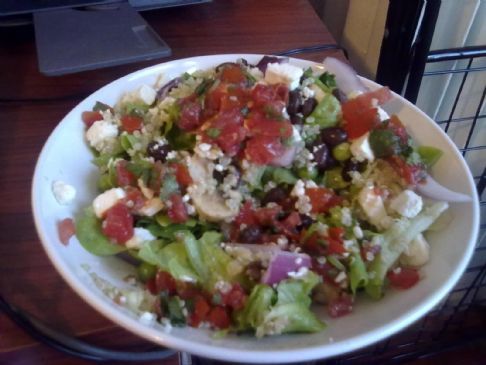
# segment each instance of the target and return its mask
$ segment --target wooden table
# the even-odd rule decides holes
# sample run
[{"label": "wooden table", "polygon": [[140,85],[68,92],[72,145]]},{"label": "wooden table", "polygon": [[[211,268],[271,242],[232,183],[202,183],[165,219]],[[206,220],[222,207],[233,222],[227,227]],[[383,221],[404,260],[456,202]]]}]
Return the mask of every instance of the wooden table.
[{"label": "wooden table", "polygon": [[[36,316],[56,328],[95,344],[118,349],[140,349],[148,345],[145,341],[123,330],[100,315],[78,297],[59,276],[43,251],[33,224],[30,201],[30,186],[36,159],[47,137],[66,113],[85,97],[107,83],[123,75],[165,60],[155,60],[59,77],[45,77],[38,72],[33,27],[13,29],[0,29],[0,238],[0,291],[10,302]],[[187,7],[164,9],[141,14],[173,50],[173,59],[204,54],[231,53],[272,53],[298,47],[335,43],[330,34],[306,0],[252,0],[240,1],[216,0],[212,3]],[[90,362],[65,355],[35,341],[21,330],[4,315],[0,313],[0,364],[86,364]],[[306,54],[302,57],[318,61],[330,54],[341,56],[339,52]],[[164,363],[176,364],[178,358],[174,357]]]}]

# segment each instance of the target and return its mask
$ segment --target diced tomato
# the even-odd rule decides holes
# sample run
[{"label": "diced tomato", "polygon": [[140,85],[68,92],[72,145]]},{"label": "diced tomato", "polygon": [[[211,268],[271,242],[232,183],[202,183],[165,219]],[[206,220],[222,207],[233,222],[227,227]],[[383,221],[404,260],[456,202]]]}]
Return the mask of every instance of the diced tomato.
[{"label": "diced tomato", "polygon": [[315,232],[310,235],[311,236],[306,237],[308,234],[306,230],[301,231],[301,239],[300,241],[302,245],[304,250],[309,253],[321,256],[327,254],[326,248],[319,242],[325,242],[323,237],[319,233]]},{"label": "diced tomato", "polygon": [[228,155],[232,156],[237,154],[240,149],[241,144],[246,136],[246,131],[243,125],[243,117],[239,109],[224,110],[220,112],[204,125],[203,139],[210,142],[214,142]]},{"label": "diced tomato", "polygon": [[328,244],[327,251],[328,254],[336,254],[340,255],[346,252],[346,249],[344,248],[342,240],[339,240],[329,237],[326,240]]},{"label": "diced tomato", "polygon": [[174,193],[169,198],[170,203],[168,211],[168,215],[170,219],[173,223],[183,223],[188,219],[188,215],[180,194]]},{"label": "diced tomato", "polygon": [[301,218],[299,213],[294,211],[293,210],[283,221],[279,222],[283,230],[286,235],[293,234],[297,233],[296,228],[298,226],[301,224]]},{"label": "diced tomato", "polygon": [[134,187],[129,186],[124,189],[126,194],[125,198],[123,200],[124,204],[128,207],[130,212],[132,213],[136,213],[137,212],[143,207],[145,203],[145,199],[142,193],[139,189]]},{"label": "diced tomato", "polygon": [[105,235],[119,244],[123,244],[132,237],[134,232],[133,225],[133,217],[130,213],[126,205],[121,202],[111,208],[106,212],[106,216],[102,224],[102,230]]},{"label": "diced tomato", "polygon": [[205,108],[204,106],[204,111],[210,111],[209,115],[206,116],[211,116],[215,114],[220,110],[221,104],[221,100],[226,94],[227,96],[226,85],[221,83],[216,87],[211,89],[206,93],[204,102]]},{"label": "diced tomato", "polygon": [[285,152],[285,148],[282,144],[279,138],[264,136],[254,136],[247,142],[245,152],[247,159],[259,165],[264,165],[269,163],[276,158],[281,156]]},{"label": "diced tomato", "polygon": [[141,129],[143,125],[143,120],[141,117],[133,115],[123,115],[121,118],[122,129],[127,132],[129,133],[133,133],[133,132]]},{"label": "diced tomato", "polygon": [[155,279],[155,277],[151,277],[153,278],[148,279],[145,284],[148,291],[153,295],[157,295],[158,293],[156,286]]},{"label": "diced tomato", "polygon": [[199,127],[203,123],[202,116],[202,109],[201,104],[197,101],[192,101],[187,99],[182,102],[180,117],[177,123],[179,128],[185,131],[191,131]]},{"label": "diced tomato", "polygon": [[171,274],[165,271],[158,271],[155,277],[155,284],[156,292],[159,293],[165,291],[168,293],[166,294],[172,295],[176,294],[177,290],[177,285],[176,281],[172,276]]},{"label": "diced tomato", "polygon": [[394,288],[401,289],[408,289],[414,286],[420,279],[419,275],[418,270],[411,268],[401,268],[398,270],[393,270],[388,272],[387,277],[389,279],[390,283]]},{"label": "diced tomato", "polygon": [[331,238],[338,240],[342,240],[344,236],[345,231],[343,227],[331,227],[328,229],[328,233]]},{"label": "diced tomato", "polygon": [[343,293],[339,298],[332,300],[328,303],[328,312],[331,317],[334,318],[340,317],[348,314],[352,312],[353,308],[353,300],[352,296]]},{"label": "diced tomato", "polygon": [[220,306],[216,306],[211,309],[211,310],[208,316],[208,321],[216,328],[220,329],[224,329],[229,327],[231,323],[229,315],[227,311],[224,307]]},{"label": "diced tomato", "polygon": [[177,294],[180,298],[185,300],[192,299],[200,295],[202,295],[201,291],[193,284],[189,282],[178,281],[177,284]]},{"label": "diced tomato", "polygon": [[238,227],[242,224],[245,224],[247,226],[256,225],[257,223],[252,204],[250,201],[246,201],[241,208],[239,212],[234,221],[234,222]]},{"label": "diced tomato", "polygon": [[194,300],[194,309],[189,318],[189,325],[193,327],[198,327],[201,322],[205,320],[211,308],[206,299],[203,297],[199,295]]},{"label": "diced tomato", "polygon": [[103,120],[103,117],[100,112],[96,111],[84,111],[81,116],[82,120],[88,128],[90,127],[97,121]]},{"label": "diced tomato", "polygon": [[289,91],[287,86],[283,84],[269,85],[257,84],[252,90],[251,95],[254,102],[257,107],[263,106],[269,102],[277,100],[283,101],[286,105],[288,101],[288,97]]},{"label": "diced tomato", "polygon": [[127,186],[134,185],[136,181],[136,176],[126,168],[128,162],[124,160],[120,160],[116,165],[115,170],[116,170],[116,174],[117,182],[118,186],[123,187]]},{"label": "diced tomato", "polygon": [[175,169],[175,173],[176,179],[179,185],[185,187],[189,186],[193,182],[188,170],[186,166],[182,164],[178,163],[175,163],[170,166]]},{"label": "diced tomato", "polygon": [[233,285],[231,289],[228,293],[222,294],[222,301],[224,305],[236,310],[242,309],[244,307],[247,297],[246,293],[238,283]]},{"label": "diced tomato", "polygon": [[391,99],[391,93],[389,89],[384,87],[377,90],[363,94],[342,104],[342,109],[344,122],[344,127],[350,139],[354,139],[363,135],[378,125],[380,122],[376,105],[373,105],[373,100],[376,100],[378,105],[381,105]]},{"label": "diced tomato", "polygon": [[290,122],[285,120],[278,120],[270,119],[270,117],[259,111],[255,111],[250,114],[249,119],[245,123],[245,127],[249,130],[251,135],[256,136],[260,136],[260,135],[272,137],[288,138],[293,135],[293,130],[292,126]]},{"label": "diced tomato", "polygon": [[228,66],[224,66],[219,77],[221,81],[226,82],[232,84],[242,84],[246,82],[246,77],[241,67],[237,65],[226,65]]},{"label": "diced tomato", "polygon": [[69,242],[70,238],[75,234],[75,227],[73,219],[69,218],[66,218],[58,222],[57,229],[58,227],[58,233],[60,241],[66,246]]},{"label": "diced tomato", "polygon": [[342,198],[336,195],[332,190],[325,188],[306,188],[306,194],[310,199],[311,204],[313,213],[324,213],[328,212],[330,208],[340,204],[342,202]]},{"label": "diced tomato", "polygon": [[388,158],[387,160],[399,175],[404,179],[406,183],[413,186],[417,184],[422,181],[426,177],[426,173],[422,166],[418,165],[411,165],[407,163],[403,157],[395,155]]},{"label": "diced tomato", "polygon": [[282,212],[282,208],[278,205],[275,205],[275,206],[260,208],[256,210],[254,214],[257,222],[261,225],[264,226],[269,226],[273,225],[277,221],[277,217],[280,212]]}]

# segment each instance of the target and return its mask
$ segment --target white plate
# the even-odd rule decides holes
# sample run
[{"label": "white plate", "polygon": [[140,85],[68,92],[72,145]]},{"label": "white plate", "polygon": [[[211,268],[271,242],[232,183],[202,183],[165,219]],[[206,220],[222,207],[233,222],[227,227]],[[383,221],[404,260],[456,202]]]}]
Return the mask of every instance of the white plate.
[{"label": "white plate", "polygon": [[[59,242],[56,224],[61,219],[74,216],[84,207],[90,204],[96,193],[96,179],[97,169],[91,163],[92,156],[83,138],[84,126],[80,118],[82,111],[90,110],[97,100],[113,105],[124,92],[135,89],[143,84],[154,84],[162,73],[167,81],[183,73],[207,68],[242,57],[255,64],[261,55],[242,55],[238,54],[197,57],[168,62],[138,71],[121,78],[100,89],[78,104],[61,122],[49,137],[38,160],[33,179],[32,202],[35,223],[44,248],[58,271],[75,291],[88,303],[111,320],[132,332],[161,345],[203,356],[223,360],[267,363],[272,362],[280,363],[310,360],[338,355],[365,346],[389,336],[414,322],[437,304],[455,284],[465,269],[475,246],[478,230],[479,207],[473,179],[464,160],[452,142],[436,124],[412,104],[395,94],[392,101],[384,108],[390,113],[397,113],[419,143],[424,143],[438,147],[444,151],[444,155],[433,171],[434,177],[449,188],[472,196],[473,200],[468,203],[452,204],[450,210],[454,220],[442,231],[427,235],[432,246],[430,262],[422,269],[423,278],[413,289],[397,292],[389,291],[381,301],[374,302],[363,297],[359,298],[352,314],[338,319],[327,319],[324,309],[319,311],[329,327],[322,332],[314,334],[287,335],[258,339],[248,336],[229,336],[223,339],[213,339],[209,331],[189,328],[176,328],[166,334],[158,324],[148,326],[140,322],[137,317],[115,304],[99,291],[80,264],[87,264],[101,277],[116,285],[127,285],[121,280],[131,268],[126,264],[112,257],[100,258],[85,252],[74,237],[66,248]],[[52,182],[59,179],[73,185],[79,194],[71,206],[61,206],[55,201],[51,189]],[[306,68],[314,63],[308,61],[292,59],[291,63]],[[369,88],[376,88],[378,84],[365,80]]]}]

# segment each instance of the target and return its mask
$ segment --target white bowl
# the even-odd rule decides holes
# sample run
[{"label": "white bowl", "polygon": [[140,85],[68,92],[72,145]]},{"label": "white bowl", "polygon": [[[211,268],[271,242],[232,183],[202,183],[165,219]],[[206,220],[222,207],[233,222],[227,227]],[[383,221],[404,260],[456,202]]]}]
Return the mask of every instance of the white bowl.
[{"label": "white bowl", "polygon": [[[90,110],[97,100],[113,105],[124,92],[135,89],[143,84],[154,84],[162,73],[167,81],[183,73],[207,68],[242,57],[253,63],[260,59],[261,55],[238,54],[197,57],[168,62],[138,71],[121,78],[100,89],[78,104],[61,122],[51,134],[39,157],[33,178],[32,203],[35,222],[42,243],[49,257],[61,275],[84,300],[111,320],[137,335],[164,346],[206,357],[224,360],[267,363],[273,362],[280,363],[310,360],[338,355],[373,343],[395,333],[414,322],[437,304],[458,281],[472,255],[478,234],[479,206],[473,179],[464,160],[453,143],[435,123],[412,104],[395,94],[392,101],[384,108],[390,113],[397,113],[419,143],[433,145],[443,150],[445,154],[434,168],[433,176],[444,185],[453,190],[467,194],[473,198],[471,202],[451,204],[452,222],[440,232],[431,233],[427,236],[431,244],[431,261],[422,269],[423,279],[411,289],[399,292],[390,290],[382,300],[375,302],[363,297],[359,298],[352,314],[338,319],[328,319],[323,309],[319,311],[321,317],[328,322],[328,328],[320,333],[277,336],[258,339],[248,336],[231,336],[221,339],[214,339],[209,331],[190,328],[175,328],[169,333],[164,332],[159,324],[147,325],[139,321],[138,317],[107,298],[94,284],[92,278],[80,265],[88,264],[92,271],[116,286],[126,286],[122,280],[133,268],[114,257],[97,257],[86,252],[73,237],[69,246],[64,246],[59,241],[56,224],[61,219],[74,216],[84,207],[90,204],[96,193],[96,180],[97,170],[91,162],[92,156],[83,138],[84,126],[80,118],[82,111]],[[78,193],[75,202],[68,206],[60,206],[53,197],[51,185],[54,180],[62,180],[74,186]],[[292,58],[291,63],[304,68],[315,64],[307,61]],[[375,83],[364,80],[371,89],[379,86]]]}]

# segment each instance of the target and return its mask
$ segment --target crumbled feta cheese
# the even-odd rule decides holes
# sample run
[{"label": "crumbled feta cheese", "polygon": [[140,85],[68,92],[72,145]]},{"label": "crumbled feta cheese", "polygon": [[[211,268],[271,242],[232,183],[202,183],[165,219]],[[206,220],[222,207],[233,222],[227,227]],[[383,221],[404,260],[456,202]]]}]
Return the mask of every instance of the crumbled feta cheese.
[{"label": "crumbled feta cheese", "polygon": [[357,226],[354,226],[353,229],[353,233],[357,239],[359,239],[363,238],[363,232],[361,228],[362,227]]},{"label": "crumbled feta cheese", "polygon": [[327,261],[326,257],[322,256],[321,256],[317,258],[317,262],[321,265],[324,265]]},{"label": "crumbled feta cheese", "polygon": [[274,84],[283,83],[288,85],[290,90],[292,90],[298,87],[302,76],[303,72],[302,68],[291,65],[287,63],[269,63],[266,70],[265,75],[265,81],[269,84]]},{"label": "crumbled feta cheese", "polygon": [[288,244],[288,239],[284,236],[282,236],[277,239],[277,245],[282,249],[283,249],[287,248]]},{"label": "crumbled feta cheese", "polygon": [[290,194],[290,195],[298,198],[299,197],[303,195],[305,195],[305,183],[301,180],[299,178],[295,184]]},{"label": "crumbled feta cheese", "polygon": [[394,211],[407,218],[412,218],[416,216],[422,209],[423,205],[423,201],[421,197],[411,190],[404,190],[397,196],[391,200],[390,205],[390,209]]},{"label": "crumbled feta cheese", "polygon": [[390,117],[388,113],[380,107],[378,105],[377,109],[378,111],[378,115],[379,117],[381,122],[385,121],[386,120],[390,119]]},{"label": "crumbled feta cheese", "polygon": [[365,256],[366,260],[371,262],[372,261],[373,261],[375,257],[373,253],[369,251],[367,251]]},{"label": "crumbled feta cheese", "polygon": [[231,291],[232,287],[232,285],[228,282],[220,280],[221,281],[216,282],[215,287],[214,285],[215,290],[220,292],[223,294],[229,293]]},{"label": "crumbled feta cheese", "polygon": [[347,250],[348,250],[352,247],[354,246],[354,241],[352,240],[343,240],[343,247]]},{"label": "crumbled feta cheese", "polygon": [[352,225],[352,217],[350,208],[344,207],[341,209],[341,222],[343,225],[348,227]]},{"label": "crumbled feta cheese", "polygon": [[398,274],[400,274],[402,270],[401,267],[397,267],[391,271],[393,271],[393,273]]},{"label": "crumbled feta cheese", "polygon": [[316,84],[312,84],[308,87],[314,92],[314,96],[313,96],[317,101],[318,103],[322,101],[324,99],[325,95],[324,91],[318,86]]},{"label": "crumbled feta cheese", "polygon": [[157,94],[155,90],[151,87],[147,85],[142,85],[139,90],[139,96],[140,98],[145,104],[150,105],[154,103]]},{"label": "crumbled feta cheese", "polygon": [[128,248],[141,248],[144,242],[151,241],[155,239],[156,237],[151,234],[147,229],[139,227],[135,227],[133,236],[127,241],[125,242],[125,246]]},{"label": "crumbled feta cheese", "polygon": [[140,315],[139,320],[139,321],[146,325],[149,325],[155,322],[156,317],[155,314],[154,314],[150,312],[144,312]]},{"label": "crumbled feta cheese", "polygon": [[342,271],[335,277],[334,281],[337,283],[340,283],[345,280],[346,280],[347,276],[345,272],[343,271]]},{"label": "crumbled feta cheese", "polygon": [[302,96],[303,94],[304,98],[310,98],[314,97],[315,93],[316,92],[308,87],[303,87],[302,92]]},{"label": "crumbled feta cheese", "polygon": [[207,143],[200,143],[195,145],[194,151],[197,155],[203,158],[211,160],[215,160],[219,158],[224,156],[224,155],[220,148],[215,145],[214,145]]},{"label": "crumbled feta cheese", "polygon": [[299,265],[301,264],[303,260],[302,257],[299,257],[295,259],[295,263],[298,265]]},{"label": "crumbled feta cheese", "polygon": [[387,215],[381,196],[376,194],[373,186],[366,186],[359,192],[358,197],[358,201],[360,205],[367,217],[369,222],[374,225],[380,228],[382,221]]},{"label": "crumbled feta cheese", "polygon": [[329,227],[325,224],[321,222],[318,222],[316,225],[316,232],[323,236],[327,236],[328,234],[328,229]]},{"label": "crumbled feta cheese", "polygon": [[308,272],[309,270],[307,267],[303,266],[304,267],[300,267],[297,271],[292,271],[287,273],[287,276],[292,278],[297,279],[304,277]]},{"label": "crumbled feta cheese", "polygon": [[373,161],[375,158],[374,154],[369,143],[369,131],[362,136],[352,141],[350,147],[350,151],[353,156],[357,161],[361,162],[366,160]]},{"label": "crumbled feta cheese", "polygon": [[118,203],[118,201],[126,197],[125,191],[121,188],[112,188],[102,193],[95,198],[92,204],[95,215],[99,218],[103,217],[104,213]]},{"label": "crumbled feta cheese", "polygon": [[67,205],[72,202],[75,198],[76,194],[76,189],[72,186],[60,180],[57,180],[52,183],[52,191],[57,202],[62,205]]},{"label": "crumbled feta cheese", "polygon": [[110,150],[116,141],[116,138],[118,134],[118,127],[114,124],[104,120],[94,122],[92,126],[86,131],[86,138],[89,144],[95,149],[100,152],[105,152]]}]

